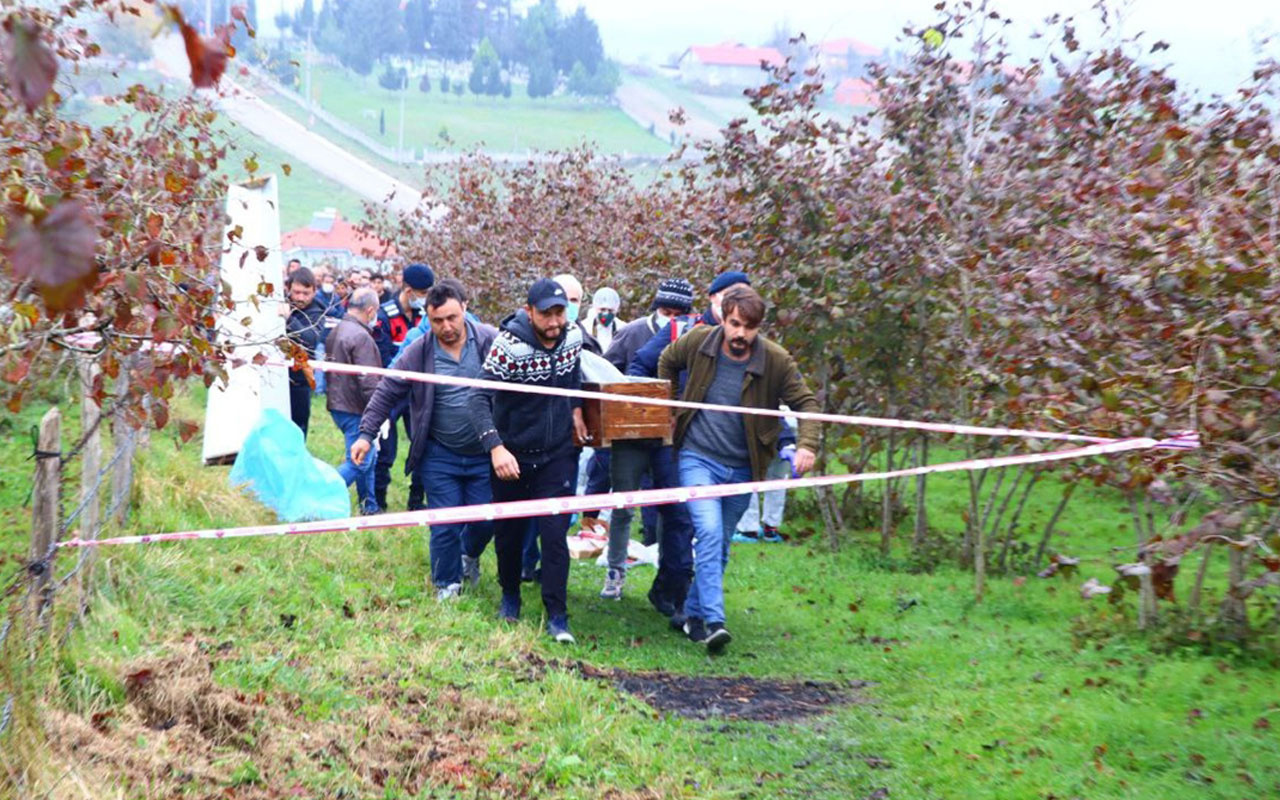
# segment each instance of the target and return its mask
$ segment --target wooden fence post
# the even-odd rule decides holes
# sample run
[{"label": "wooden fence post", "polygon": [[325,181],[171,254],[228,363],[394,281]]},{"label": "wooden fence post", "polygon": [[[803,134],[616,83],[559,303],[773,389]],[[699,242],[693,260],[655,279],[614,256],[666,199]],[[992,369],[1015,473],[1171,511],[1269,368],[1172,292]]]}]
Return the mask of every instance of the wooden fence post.
[{"label": "wooden fence post", "polygon": [[[80,499],[80,539],[95,540],[99,538],[101,498],[103,494],[104,476],[100,475],[101,465],[100,408],[92,397],[94,383],[101,369],[90,357],[84,356],[79,365],[83,391],[82,410],[81,414],[82,430],[90,431],[81,451],[82,469]],[[90,578],[97,549],[91,546],[81,551],[81,567],[76,576],[76,595],[80,608],[84,609],[91,584]]]},{"label": "wooden fence post", "polygon": [[[61,468],[61,412],[56,406],[48,410],[41,420],[38,438],[32,508],[32,534],[30,558],[33,563],[45,558],[57,536],[59,487]],[[41,611],[49,600],[52,561],[50,559],[34,577],[32,616],[33,622],[38,619]]]},{"label": "wooden fence post", "polygon": [[117,524],[122,524],[126,521],[128,512],[128,497],[131,492],[134,451],[136,447],[136,433],[127,417],[127,407],[124,401],[127,396],[129,384],[129,367],[134,361],[131,357],[129,364],[120,370],[116,383],[116,403],[113,413],[113,446],[119,458],[115,465],[112,484],[111,505],[115,510],[114,516]]}]

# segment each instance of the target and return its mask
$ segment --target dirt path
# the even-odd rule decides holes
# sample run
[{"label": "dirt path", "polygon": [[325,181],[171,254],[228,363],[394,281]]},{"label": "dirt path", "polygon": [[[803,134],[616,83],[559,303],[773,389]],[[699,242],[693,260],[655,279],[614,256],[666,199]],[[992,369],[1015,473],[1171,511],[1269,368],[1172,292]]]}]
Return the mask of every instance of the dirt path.
[{"label": "dirt path", "polygon": [[[278,110],[229,77],[230,69],[221,81],[219,96],[215,101],[216,107],[239,125],[284,151],[321,174],[338,182],[363,197],[405,214],[413,209],[421,195],[420,190],[393,177],[367,161],[356,156]],[[187,77],[189,69],[181,40],[178,36],[168,36],[154,41],[154,61],[158,70],[171,77]]]}]

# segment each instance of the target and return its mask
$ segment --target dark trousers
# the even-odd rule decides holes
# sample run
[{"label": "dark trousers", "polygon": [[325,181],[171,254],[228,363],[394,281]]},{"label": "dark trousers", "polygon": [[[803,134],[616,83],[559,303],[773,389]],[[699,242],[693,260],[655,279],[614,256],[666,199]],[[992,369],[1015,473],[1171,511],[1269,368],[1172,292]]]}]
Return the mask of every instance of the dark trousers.
[{"label": "dark trousers", "polygon": [[[682,502],[657,506],[662,521],[659,545],[659,565],[653,586],[654,594],[664,597],[679,607],[685,599],[693,572],[692,550],[693,526],[687,505]],[[614,493],[640,490],[646,473],[652,473],[655,488],[672,488],[680,485],[673,448],[654,441],[614,441],[611,468]],[[625,543],[634,513],[632,508],[614,510],[610,530],[610,554],[620,553],[625,557]]]},{"label": "dark trousers", "polygon": [[[426,452],[417,468],[421,481],[427,489],[428,508],[442,508],[489,503],[491,499],[491,464],[489,455],[467,455],[458,453],[431,438],[427,444]],[[477,558],[492,535],[493,523],[484,521],[461,524],[431,525],[430,556],[432,578],[436,587],[443,588],[462,581],[461,554]]]},{"label": "dark trousers", "polygon": [[[398,453],[398,438],[397,426],[402,419],[407,447],[411,439],[411,422],[407,404],[395,408],[389,418],[389,433],[386,439],[380,440],[378,461],[375,466],[374,483],[375,494],[380,508],[387,511],[386,493],[391,481],[391,470]],[[411,479],[411,485],[421,486],[421,478],[416,472]],[[411,505],[410,510],[416,510]],[[423,507],[419,503],[418,508]]]},{"label": "dark trousers", "polygon": [[[512,481],[503,481],[491,472],[492,500],[494,504],[525,500],[572,496],[577,468],[576,450],[570,449],[544,462],[519,461],[520,477]],[[569,527],[569,514],[558,514],[534,517],[541,543],[542,572],[541,577],[542,599],[548,615],[553,617],[565,614],[569,557],[566,535]],[[524,536],[530,522],[525,519],[505,519],[494,522],[494,542],[498,565],[498,578],[504,595],[520,594],[522,556],[524,547]]]},{"label": "dark trousers", "polygon": [[[589,465],[588,472],[588,482],[585,493],[589,495],[609,493],[612,485],[611,470],[611,448],[597,448]],[[646,546],[654,543],[658,538],[657,528],[659,515],[655,506],[643,506],[641,512],[643,535],[643,542]],[[653,489],[653,480],[647,469],[641,481],[641,489]],[[598,518],[600,511],[590,511],[583,514],[583,518]]]},{"label": "dark trousers", "polygon": [[305,441],[308,431],[311,406],[311,390],[304,377],[299,384],[291,375],[289,391],[291,419],[301,430]]}]

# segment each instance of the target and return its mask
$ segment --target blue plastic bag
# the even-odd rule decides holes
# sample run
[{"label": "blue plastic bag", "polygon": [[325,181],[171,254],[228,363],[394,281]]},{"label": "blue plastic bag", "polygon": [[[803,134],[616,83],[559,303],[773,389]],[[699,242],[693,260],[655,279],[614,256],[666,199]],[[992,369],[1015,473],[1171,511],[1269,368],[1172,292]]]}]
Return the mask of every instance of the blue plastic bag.
[{"label": "blue plastic bag", "polygon": [[250,431],[236,458],[228,479],[232,486],[245,488],[259,501],[273,510],[282,521],[291,522],[344,518],[351,515],[350,496],[347,485],[334,467],[314,457],[307,451],[301,430],[276,409],[265,409],[256,425]]}]

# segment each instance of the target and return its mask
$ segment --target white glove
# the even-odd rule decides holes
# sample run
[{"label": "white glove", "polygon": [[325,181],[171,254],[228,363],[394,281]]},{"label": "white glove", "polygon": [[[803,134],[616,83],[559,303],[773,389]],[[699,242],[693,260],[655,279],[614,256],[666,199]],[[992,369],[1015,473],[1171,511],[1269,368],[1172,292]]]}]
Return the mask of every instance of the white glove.
[{"label": "white glove", "polygon": [[378,439],[384,440],[388,438],[390,433],[390,419],[383,422],[379,429]]}]

